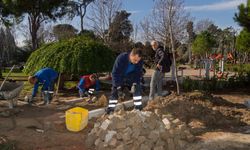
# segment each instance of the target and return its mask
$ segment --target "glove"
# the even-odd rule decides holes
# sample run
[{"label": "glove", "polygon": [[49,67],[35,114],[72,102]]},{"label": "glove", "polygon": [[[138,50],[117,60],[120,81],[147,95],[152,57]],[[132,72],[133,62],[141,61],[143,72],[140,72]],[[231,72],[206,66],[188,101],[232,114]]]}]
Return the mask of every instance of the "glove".
[{"label": "glove", "polygon": [[133,84],[131,88],[131,93],[135,93],[136,89],[136,85],[138,84],[134,83]]},{"label": "glove", "polygon": [[123,99],[125,96],[125,95],[122,90],[122,87],[121,86],[117,87],[117,89],[118,97]]}]

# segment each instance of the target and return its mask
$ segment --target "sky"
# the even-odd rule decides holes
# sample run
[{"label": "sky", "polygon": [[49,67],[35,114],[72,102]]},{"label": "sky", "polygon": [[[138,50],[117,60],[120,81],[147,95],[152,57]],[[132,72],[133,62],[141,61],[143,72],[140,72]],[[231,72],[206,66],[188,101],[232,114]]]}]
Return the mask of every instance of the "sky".
[{"label": "sky", "polygon": [[[233,17],[235,13],[236,11],[237,13],[237,6],[242,3],[246,3],[247,0],[184,0],[185,7],[187,12],[190,12],[191,16],[194,18],[194,22],[196,22],[203,19],[208,19],[212,21],[218,26],[222,28],[224,28],[230,26],[237,28],[239,28],[239,26],[234,22]],[[140,22],[144,17],[145,16],[149,14],[152,9],[153,5],[153,0],[123,0],[123,4],[124,9],[130,11],[132,14],[130,18],[133,22]]]},{"label": "sky", "polygon": [[[230,27],[231,26],[237,30],[240,30],[240,28],[236,22],[233,19],[234,14],[237,12],[237,8],[239,4],[248,2],[246,1],[248,0],[184,0],[184,3],[186,11],[190,13],[191,17],[195,20],[192,21],[196,22],[200,20],[208,19],[212,21],[218,26],[222,28]],[[133,24],[139,24],[141,20],[142,21],[145,16],[149,15],[151,11],[153,8],[153,4],[154,4],[153,0],[122,0],[123,5],[122,9],[126,10],[131,13],[131,15],[129,19],[131,20]],[[76,18],[71,21],[67,20],[65,20],[57,23],[67,23],[71,24],[78,29],[80,29],[80,23],[79,18]],[[25,38],[20,36],[19,41],[19,45],[22,45],[21,39]],[[87,22],[88,21],[85,16],[85,22]],[[87,24],[85,27],[88,28]]]}]

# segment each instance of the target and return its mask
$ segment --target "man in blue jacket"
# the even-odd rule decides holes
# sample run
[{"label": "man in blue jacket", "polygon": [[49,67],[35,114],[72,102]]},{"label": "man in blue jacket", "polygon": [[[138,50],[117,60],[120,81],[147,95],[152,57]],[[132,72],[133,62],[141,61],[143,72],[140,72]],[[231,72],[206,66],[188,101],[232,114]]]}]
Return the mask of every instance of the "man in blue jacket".
[{"label": "man in blue jacket", "polygon": [[133,97],[135,109],[142,110],[142,100],[140,82],[142,74],[143,62],[141,59],[142,55],[142,51],[141,48],[135,48],[130,52],[125,52],[120,54],[116,59],[112,72],[112,90],[107,110],[106,110],[108,115],[109,114],[114,111],[116,106],[118,102],[118,98],[123,96],[123,88],[126,84],[131,86],[131,90],[133,93]]},{"label": "man in blue jacket", "polygon": [[44,68],[42,69],[35,74],[34,76],[30,76],[28,79],[29,82],[34,85],[34,87],[32,93],[32,97],[29,101],[30,104],[35,96],[36,96],[39,86],[42,85],[42,89],[41,90],[42,92],[47,91],[53,91],[54,87],[54,83],[58,76],[58,73],[54,70],[50,68]]}]

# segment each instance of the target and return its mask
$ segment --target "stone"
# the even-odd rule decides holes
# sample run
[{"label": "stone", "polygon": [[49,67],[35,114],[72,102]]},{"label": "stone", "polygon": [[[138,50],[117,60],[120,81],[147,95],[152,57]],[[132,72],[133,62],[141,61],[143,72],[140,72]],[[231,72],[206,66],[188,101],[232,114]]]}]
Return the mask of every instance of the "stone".
[{"label": "stone", "polygon": [[101,141],[99,137],[95,142],[95,144],[94,142],[95,146],[98,146],[99,145]]},{"label": "stone", "polygon": [[140,146],[140,150],[152,150],[147,146],[149,145],[143,144]]},{"label": "stone", "polygon": [[161,121],[164,123],[165,127],[165,128],[169,130],[171,126],[171,125],[170,121],[166,118],[165,118]]},{"label": "stone", "polygon": [[109,143],[111,139],[112,139],[115,134],[117,134],[117,132],[115,131],[108,131],[108,132],[105,137],[105,143]]},{"label": "stone", "polygon": [[179,149],[184,149],[186,147],[187,143],[186,141],[182,140],[178,140],[176,144],[177,145],[181,148]]},{"label": "stone", "polygon": [[162,146],[157,146],[159,147],[156,147],[152,150],[164,150],[164,147]]},{"label": "stone", "polygon": [[173,139],[171,138],[167,140],[168,145],[168,149],[171,150],[175,150],[175,144]]},{"label": "stone", "polygon": [[186,129],[186,125],[184,124],[179,125],[177,126],[178,130],[183,131]]},{"label": "stone", "polygon": [[154,142],[156,142],[159,138],[160,136],[159,131],[153,130],[155,131],[151,131],[148,137],[150,139]]},{"label": "stone", "polygon": [[101,124],[98,122],[94,124],[94,128],[99,128]]},{"label": "stone", "polygon": [[116,123],[115,126],[116,129],[125,129],[126,127],[126,123],[122,122],[124,121],[120,121]]},{"label": "stone", "polygon": [[140,134],[140,130],[136,129],[134,130],[133,131],[132,137],[137,139],[138,138]]},{"label": "stone", "polygon": [[122,139],[126,142],[130,140],[131,136],[130,135],[132,134],[125,133],[122,135]]},{"label": "stone", "polygon": [[111,123],[111,121],[107,119],[102,123],[102,124],[100,128],[104,130],[107,130],[108,127]]},{"label": "stone", "polygon": [[123,133],[133,134],[132,133],[132,131],[130,127],[128,127],[122,131],[124,132]]},{"label": "stone", "polygon": [[143,136],[139,136],[137,141],[140,145],[141,144],[147,139]]},{"label": "stone", "polygon": [[125,148],[124,144],[122,144],[118,146],[114,149],[117,150],[125,150]]},{"label": "stone", "polygon": [[117,137],[118,140],[122,140],[122,134],[121,133],[117,133],[116,137]]},{"label": "stone", "polygon": [[175,124],[178,125],[182,122],[178,119],[176,119],[171,122]]},{"label": "stone", "polygon": [[164,141],[163,141],[160,139],[158,139],[155,145],[155,146],[159,147],[163,147],[165,145]]},{"label": "stone", "polygon": [[117,143],[117,139],[113,138],[112,138],[109,144],[111,146],[115,147]]},{"label": "stone", "polygon": [[106,135],[106,131],[105,131],[102,129],[101,129],[96,133],[97,137],[98,137],[102,140],[104,140]]}]

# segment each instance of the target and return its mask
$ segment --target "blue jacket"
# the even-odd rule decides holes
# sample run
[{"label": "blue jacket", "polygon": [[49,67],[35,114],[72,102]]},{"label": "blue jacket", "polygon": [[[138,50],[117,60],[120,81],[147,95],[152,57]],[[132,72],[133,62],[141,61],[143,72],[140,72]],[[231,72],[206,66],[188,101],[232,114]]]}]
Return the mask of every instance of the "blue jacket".
[{"label": "blue jacket", "polygon": [[43,85],[42,91],[43,90],[53,90],[53,86],[54,80],[58,77],[58,73],[52,69],[50,68],[44,68],[39,71],[34,75],[37,79],[38,80],[35,84],[33,89],[32,96],[35,97],[39,87],[39,85]]},{"label": "blue jacket", "polygon": [[114,87],[118,87],[123,85],[123,81],[125,77],[127,78],[131,78],[128,80],[130,80],[134,83],[140,84],[140,80],[142,75],[143,62],[142,60],[137,64],[135,64],[135,68],[133,72],[132,72],[128,75],[127,76],[125,75],[128,67],[129,62],[130,64],[129,57],[130,52],[125,52],[123,53],[122,53],[117,57],[113,67],[112,74],[112,83]]}]

